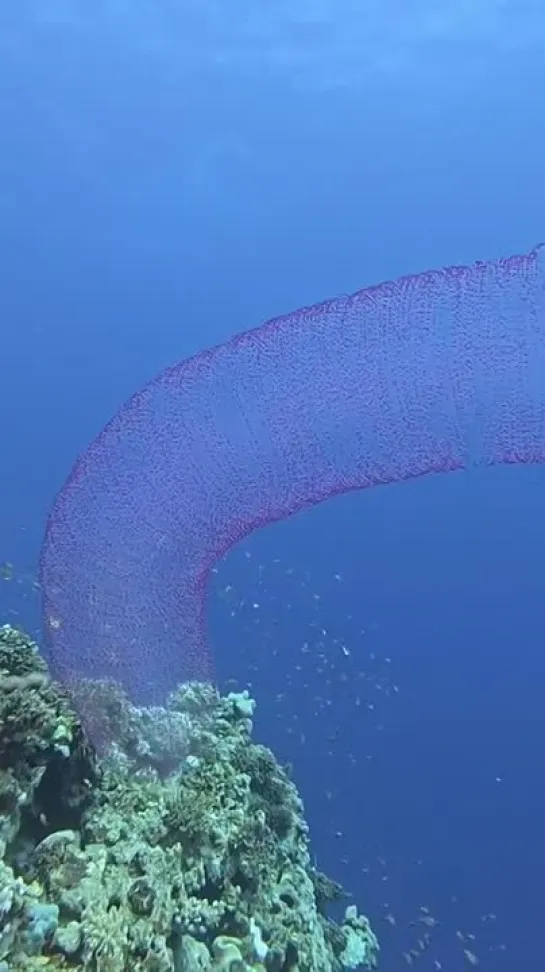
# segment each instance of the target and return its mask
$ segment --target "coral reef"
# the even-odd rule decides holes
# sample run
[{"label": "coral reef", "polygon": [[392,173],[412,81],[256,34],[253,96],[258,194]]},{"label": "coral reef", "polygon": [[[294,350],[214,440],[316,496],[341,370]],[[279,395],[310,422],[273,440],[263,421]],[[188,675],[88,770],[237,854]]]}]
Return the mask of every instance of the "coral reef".
[{"label": "coral reef", "polygon": [[375,965],[379,945],[367,920],[351,905],[338,923],[327,914],[329,903],[343,896],[342,888],[312,867],[302,803],[292,779],[270,750],[251,739],[254,702],[245,692],[221,697],[210,685],[193,683],[180,686],[163,708],[135,708],[114,683],[88,683],[82,686],[83,706],[103,726],[101,754],[93,751],[65,693],[52,682],[36,645],[22,633],[6,625],[0,631],[0,972],[32,972],[49,968],[88,972],[333,972]]}]

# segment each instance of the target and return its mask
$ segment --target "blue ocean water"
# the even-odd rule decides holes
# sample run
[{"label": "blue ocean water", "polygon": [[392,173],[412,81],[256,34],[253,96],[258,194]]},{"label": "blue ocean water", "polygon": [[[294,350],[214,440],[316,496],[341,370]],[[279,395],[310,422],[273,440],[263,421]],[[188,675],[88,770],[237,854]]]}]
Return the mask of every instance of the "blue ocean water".
[{"label": "blue ocean water", "polygon": [[[545,236],[543,91],[545,16],[537,3],[439,4],[315,2],[268,5],[105,0],[92,6],[55,0],[8,2],[0,9],[0,359],[2,363],[0,554],[0,610],[2,619],[38,627],[35,566],[47,508],[76,456],[127,395],[167,364],[277,313],[403,273],[527,250]],[[221,679],[250,684],[259,702],[258,733],[292,764],[307,804],[318,862],[345,884],[382,933],[383,969],[461,970],[475,961],[487,972],[539,965],[544,794],[541,778],[545,529],[544,472],[540,469],[502,469],[431,479],[343,498],[254,536],[219,565],[209,610]]]}]

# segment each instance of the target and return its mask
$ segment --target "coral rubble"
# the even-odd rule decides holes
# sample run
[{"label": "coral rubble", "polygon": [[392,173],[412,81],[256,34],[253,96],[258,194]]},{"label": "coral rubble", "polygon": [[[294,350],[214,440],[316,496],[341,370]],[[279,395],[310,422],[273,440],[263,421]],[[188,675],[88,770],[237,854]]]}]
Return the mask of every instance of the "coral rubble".
[{"label": "coral rubble", "polygon": [[330,903],[343,895],[342,888],[312,867],[302,803],[290,777],[267,748],[251,741],[253,702],[245,692],[221,697],[211,686],[192,683],[181,686],[162,708],[137,709],[112,682],[81,685],[81,706],[102,727],[100,756],[90,745],[66,694],[52,682],[36,645],[22,633],[6,625],[0,629],[0,972],[32,972],[46,968],[90,972],[333,972],[375,965],[379,945],[367,920],[351,905],[338,923],[326,914]]}]

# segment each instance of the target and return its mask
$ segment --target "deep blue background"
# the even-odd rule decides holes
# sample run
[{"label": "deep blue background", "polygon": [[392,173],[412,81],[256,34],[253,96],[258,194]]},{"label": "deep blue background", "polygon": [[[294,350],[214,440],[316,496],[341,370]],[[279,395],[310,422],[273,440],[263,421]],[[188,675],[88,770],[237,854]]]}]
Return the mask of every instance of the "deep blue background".
[{"label": "deep blue background", "polygon": [[[527,250],[545,237],[543,93],[545,89],[545,13],[540,2],[362,2],[323,0],[253,4],[247,2],[3,0],[0,13],[0,559],[15,563],[15,579],[0,582],[2,618],[36,626],[34,567],[47,508],[75,457],[125,397],[165,365],[267,317],[398,274]],[[293,767],[306,801],[318,863],[343,880],[382,933],[384,969],[406,969],[402,956],[427,929],[414,921],[422,904],[440,921],[416,967],[456,972],[470,966],[461,949],[474,951],[484,972],[540,967],[545,856],[543,764],[545,660],[545,471],[511,468],[431,479],[342,498],[255,536],[220,565],[209,615],[221,676],[250,683],[260,703],[257,730]]]}]

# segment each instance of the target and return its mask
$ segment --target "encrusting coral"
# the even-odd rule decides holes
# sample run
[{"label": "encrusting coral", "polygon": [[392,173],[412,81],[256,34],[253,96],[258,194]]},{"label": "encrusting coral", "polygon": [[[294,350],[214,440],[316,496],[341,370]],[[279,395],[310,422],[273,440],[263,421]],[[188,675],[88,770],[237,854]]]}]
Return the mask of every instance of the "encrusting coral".
[{"label": "encrusting coral", "polygon": [[329,903],[343,895],[342,888],[312,867],[302,803],[292,780],[268,748],[251,741],[253,701],[246,692],[222,697],[210,686],[191,682],[176,689],[164,708],[137,709],[113,683],[89,683],[81,688],[106,730],[99,757],[90,746],[65,693],[51,681],[36,645],[22,633],[6,625],[0,631],[0,972],[32,972],[46,968],[90,972],[331,972],[375,965],[379,945],[366,919],[351,905],[339,923],[326,915]]}]

